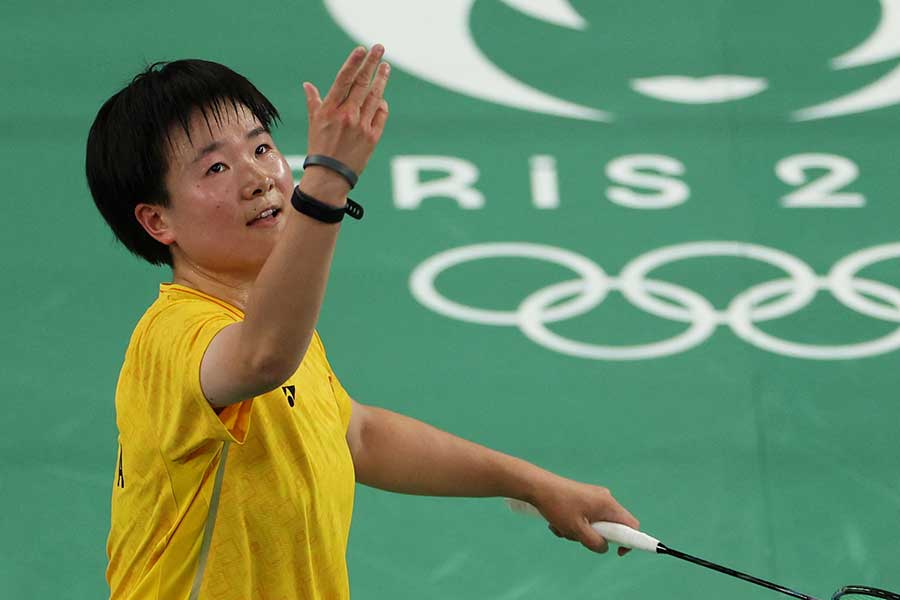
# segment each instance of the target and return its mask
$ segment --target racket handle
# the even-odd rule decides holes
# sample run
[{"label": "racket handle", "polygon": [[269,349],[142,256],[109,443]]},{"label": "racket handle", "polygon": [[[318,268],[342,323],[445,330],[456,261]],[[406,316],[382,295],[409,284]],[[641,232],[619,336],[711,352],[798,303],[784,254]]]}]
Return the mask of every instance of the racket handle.
[{"label": "racket handle", "polygon": [[[609,542],[629,548],[656,553],[659,546],[659,541],[647,534],[629,527],[623,524],[606,521],[593,523],[592,528]],[[543,518],[540,512],[533,506],[526,502],[513,499],[506,499],[507,503],[510,509],[517,512]]]},{"label": "racket handle", "polygon": [[660,544],[658,540],[647,534],[629,527],[623,524],[612,522],[597,522],[592,524],[592,528],[596,531],[608,541],[629,548],[656,553]]}]

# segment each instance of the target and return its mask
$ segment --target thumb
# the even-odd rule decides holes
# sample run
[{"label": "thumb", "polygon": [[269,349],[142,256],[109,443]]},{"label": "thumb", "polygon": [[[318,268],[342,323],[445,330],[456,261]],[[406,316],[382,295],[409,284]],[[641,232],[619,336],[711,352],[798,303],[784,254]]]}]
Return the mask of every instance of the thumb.
[{"label": "thumb", "polygon": [[585,519],[579,532],[579,541],[587,548],[598,553],[605,553],[608,549],[608,543],[603,537],[592,528],[589,522]]},{"label": "thumb", "polygon": [[305,93],[308,115],[311,118],[321,105],[322,101],[318,90],[315,85],[309,82],[303,82],[303,88]]}]

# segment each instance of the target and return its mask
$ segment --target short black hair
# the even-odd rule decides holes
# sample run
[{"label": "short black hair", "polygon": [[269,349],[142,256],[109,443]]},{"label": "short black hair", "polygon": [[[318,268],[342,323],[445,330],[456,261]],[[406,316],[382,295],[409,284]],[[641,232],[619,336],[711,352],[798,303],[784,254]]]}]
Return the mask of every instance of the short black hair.
[{"label": "short black hair", "polygon": [[166,148],[171,130],[180,125],[190,139],[189,122],[193,113],[199,109],[209,125],[210,112],[219,123],[221,109],[230,105],[237,111],[239,105],[245,106],[267,131],[280,117],[276,108],[251,82],[224,65],[204,60],[185,59],[169,62],[163,61],[150,64],[126,86],[106,101],[100,109],[90,129],[87,140],[85,167],[88,184],[96,206],[120,242],[134,254],[155,265],[173,264],[169,247],[151,238],[134,216],[135,206],[140,203],[168,206],[169,198],[164,181],[168,169]]}]

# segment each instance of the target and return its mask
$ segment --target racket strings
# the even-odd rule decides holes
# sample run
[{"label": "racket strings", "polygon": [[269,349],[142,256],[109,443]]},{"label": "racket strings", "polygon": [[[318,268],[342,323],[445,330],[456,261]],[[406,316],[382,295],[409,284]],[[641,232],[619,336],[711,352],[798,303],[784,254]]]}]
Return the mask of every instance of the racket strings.
[{"label": "racket strings", "polygon": [[900,594],[881,589],[862,586],[857,586],[853,585],[843,587],[832,596],[832,600],[837,600],[845,597],[850,600],[855,596],[863,596],[879,598],[886,600],[900,600]]}]

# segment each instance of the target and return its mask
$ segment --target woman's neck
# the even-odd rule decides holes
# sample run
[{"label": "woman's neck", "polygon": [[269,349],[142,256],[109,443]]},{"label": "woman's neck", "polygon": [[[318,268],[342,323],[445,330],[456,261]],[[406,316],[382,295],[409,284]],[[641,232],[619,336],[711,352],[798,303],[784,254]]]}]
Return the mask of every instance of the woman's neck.
[{"label": "woman's neck", "polygon": [[176,258],[173,270],[173,283],[192,288],[214,297],[225,301],[242,311],[245,311],[253,283],[253,279],[242,278],[227,274],[214,273],[198,266]]}]

